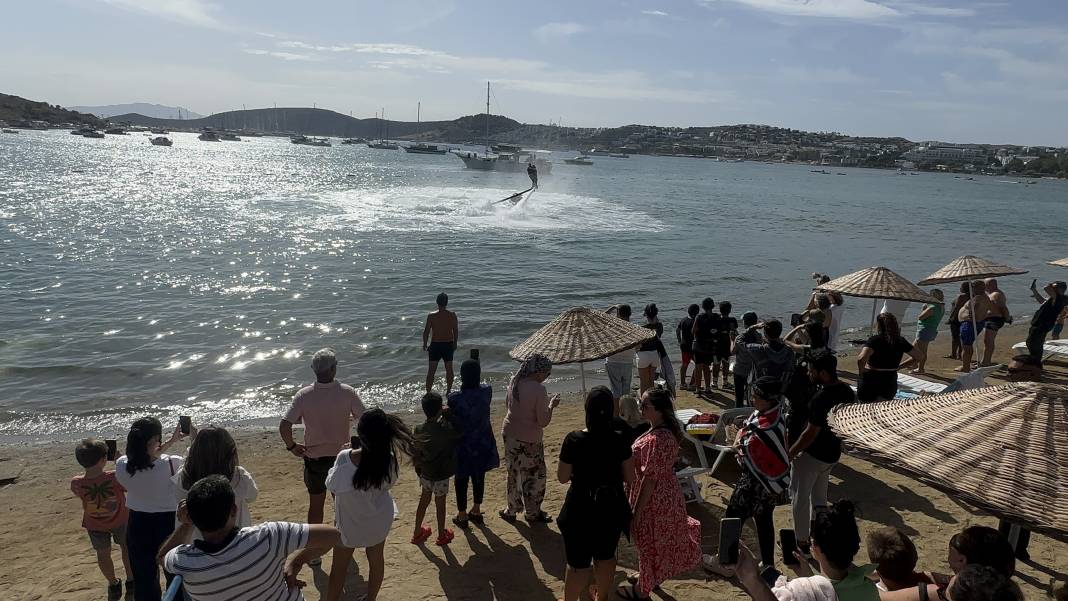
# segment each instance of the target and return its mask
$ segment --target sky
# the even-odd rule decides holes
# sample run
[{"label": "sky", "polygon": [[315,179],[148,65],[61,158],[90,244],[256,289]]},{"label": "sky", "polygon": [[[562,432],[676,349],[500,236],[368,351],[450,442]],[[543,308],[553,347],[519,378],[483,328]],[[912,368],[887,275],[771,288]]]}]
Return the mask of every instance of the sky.
[{"label": "sky", "polygon": [[414,120],[420,101],[424,121],[484,112],[486,81],[492,81],[492,112],[526,122],[601,128],[634,123],[677,126],[758,123],[815,131],[960,142],[1068,145],[1068,0],[973,1],[969,0],[555,0],[481,2],[442,0],[37,0],[8,3],[0,50],[0,91],[64,106],[144,102],[183,106],[203,114],[247,107],[314,106],[368,118],[384,107],[389,119]]}]

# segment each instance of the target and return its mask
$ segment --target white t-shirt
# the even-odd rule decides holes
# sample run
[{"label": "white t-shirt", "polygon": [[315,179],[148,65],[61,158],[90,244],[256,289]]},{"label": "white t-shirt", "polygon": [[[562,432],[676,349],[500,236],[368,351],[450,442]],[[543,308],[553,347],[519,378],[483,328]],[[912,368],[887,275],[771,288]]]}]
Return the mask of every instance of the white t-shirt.
[{"label": "white t-shirt", "polygon": [[353,478],[357,469],[350,458],[350,452],[347,448],[338,454],[334,467],[330,469],[325,485],[335,496],[335,527],[340,531],[342,545],[351,548],[366,548],[374,546],[385,540],[395,519],[399,513],[389,490],[398,477],[395,473],[378,488],[370,489],[356,489],[353,485]]},{"label": "white t-shirt", "polygon": [[845,309],[843,305],[832,304],[830,307],[831,318],[829,326],[829,335],[827,343],[827,348],[833,351],[837,351],[840,334],[842,317]]},{"label": "white t-shirt", "polygon": [[164,567],[168,572],[182,576],[185,590],[194,601],[219,601],[235,599],[293,601],[304,601],[300,588],[288,589],[282,571],[288,556],[307,545],[309,534],[309,525],[283,522],[268,522],[258,526],[241,529],[230,543],[218,551],[210,553],[203,549],[204,542],[192,545],[181,545],[168,552],[164,560]]},{"label": "white t-shirt", "polygon": [[[236,524],[238,528],[250,527],[252,523],[248,505],[258,497],[258,488],[256,483],[249,472],[239,465],[230,480],[235,497],[235,503],[238,507],[238,514]],[[179,501],[187,499],[188,491],[182,486],[182,480],[184,476],[184,469],[177,472],[173,479],[175,484],[176,498]],[[202,536],[199,530],[194,528],[193,540],[201,540]],[[176,528],[178,523],[176,518]]]},{"label": "white t-shirt", "polygon": [[115,463],[115,471],[117,480],[126,490],[127,505],[130,510],[148,513],[175,512],[177,507],[175,485],[172,477],[182,468],[183,460],[182,456],[162,454],[153,464],[151,468],[139,470],[132,475],[126,471],[127,455],[120,456]]}]

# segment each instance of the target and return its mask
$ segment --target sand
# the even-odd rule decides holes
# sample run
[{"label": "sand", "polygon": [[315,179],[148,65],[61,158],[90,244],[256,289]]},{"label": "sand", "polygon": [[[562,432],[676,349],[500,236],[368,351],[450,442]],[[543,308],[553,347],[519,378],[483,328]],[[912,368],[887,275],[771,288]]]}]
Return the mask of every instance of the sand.
[{"label": "sand", "polygon": [[[486,527],[457,532],[456,540],[448,548],[409,545],[419,485],[410,467],[405,467],[394,493],[401,512],[386,545],[386,579],[379,599],[414,601],[433,599],[473,600],[512,599],[547,601],[561,597],[564,561],[562,540],[555,526],[528,526],[522,519],[510,525],[495,516],[504,503],[505,473],[499,469],[487,475]],[[85,533],[80,527],[80,504],[69,492],[68,479],[79,471],[69,442],[0,447],[0,473],[18,475],[14,483],[0,487],[0,589],[8,600],[59,599],[74,601],[103,599],[104,584]],[[946,571],[946,549],[949,536],[966,526],[976,524],[996,526],[997,519],[973,513],[941,493],[912,480],[848,456],[833,471],[830,498],[850,498],[860,506],[862,531],[889,524],[912,536],[920,552],[920,569]],[[304,520],[306,501],[299,461],[286,452],[273,429],[236,431],[243,466],[253,474],[262,493],[251,509],[253,520]],[[1018,579],[1028,599],[1043,599],[1052,576],[1068,580],[1068,550],[1063,544],[1037,534],[1030,545],[1032,563],[1019,563]],[[705,504],[688,504],[689,512],[705,524],[703,546],[709,552],[717,547],[718,527],[738,469],[731,461],[712,478],[703,478]],[[748,598],[734,583],[710,577],[698,569],[666,583],[656,597],[681,601]],[[582,427],[580,395],[573,393],[566,396],[545,434],[550,473],[554,473],[560,443],[568,431]],[[944,332],[932,347],[928,377],[951,381],[953,365],[940,357],[947,353],[948,337]],[[350,571],[347,598],[354,599],[365,590],[366,561],[358,551]],[[683,393],[678,405],[717,411],[732,401],[722,392],[710,401]],[[328,578],[321,569],[304,568],[307,599],[318,600]],[[545,509],[556,515],[567,489],[550,478]],[[636,568],[636,553],[625,540],[619,548],[619,578]],[[1023,340],[1025,329],[1019,326],[1002,331],[998,361],[1009,358],[1008,342]],[[788,506],[776,510],[776,528],[792,528]],[[1052,363],[1048,367],[1055,381],[1065,382],[1068,365]],[[750,546],[755,549],[755,536],[750,524],[743,535]],[[844,371],[855,370],[855,362],[846,358],[840,361]],[[503,414],[498,410],[493,421],[499,426]],[[455,507],[450,491],[450,520]],[[863,548],[857,561],[867,561]],[[494,400],[504,398],[498,390]]]}]

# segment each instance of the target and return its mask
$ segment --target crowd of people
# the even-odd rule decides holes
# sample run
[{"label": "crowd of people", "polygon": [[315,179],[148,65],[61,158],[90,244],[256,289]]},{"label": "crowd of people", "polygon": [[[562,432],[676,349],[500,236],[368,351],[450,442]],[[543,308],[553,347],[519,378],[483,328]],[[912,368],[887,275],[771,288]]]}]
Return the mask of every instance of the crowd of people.
[{"label": "crowd of people", "polygon": [[[737,426],[733,444],[740,469],[724,518],[755,521],[759,562],[743,544],[736,554],[702,554],[700,522],[687,515],[683,490],[676,473],[685,426],[676,417],[673,388],[655,384],[655,374],[674,377],[661,337],[664,331],[656,305],[645,306],[643,326],[655,333],[646,343],[606,358],[609,386],[596,386],[586,394],[584,426],[564,437],[556,465],[557,480],[569,488],[557,519],[567,563],[562,598],[575,601],[588,589],[595,599],[645,599],[665,581],[700,565],[713,574],[735,578],[753,599],[927,600],[1014,601],[1023,598],[1013,581],[1015,551],[999,530],[969,527],[950,541],[949,576],[916,572],[916,548],[900,531],[875,531],[866,543],[875,571],[854,564],[862,544],[851,502],[828,499],[828,480],[843,451],[841,441],[828,427],[828,414],[838,404],[894,398],[897,371],[915,365],[919,371],[943,314],[937,304],[921,308],[916,344],[903,339],[897,316],[883,312],[857,358],[859,379],[856,391],[838,378],[837,346],[843,299],[835,294],[814,294],[785,337],[781,322],[745,312],[739,325],[729,303],[708,299],[688,307],[675,332],[683,354],[679,388],[704,393],[719,387],[733,391],[737,406],[753,410]],[[74,452],[85,473],[72,479],[71,490],[83,501],[83,520],[111,601],[131,595],[137,601],[158,601],[161,597],[160,566],[166,583],[179,574],[186,594],[195,601],[233,598],[236,589],[250,598],[301,599],[299,571],[333,550],[325,599],[337,601],[345,594],[345,575],[355,549],[364,549],[368,565],[366,600],[375,601],[385,576],[385,545],[398,513],[391,491],[406,461],[412,463],[421,488],[410,543],[449,546],[455,535],[446,518],[450,485],[455,487],[454,527],[486,524],[483,505],[488,472],[504,465],[507,504],[496,512],[503,521],[545,525],[555,520],[543,507],[548,474],[543,434],[561,400],[544,387],[554,365],[537,353],[525,359],[507,385],[501,435],[503,462],[491,416],[493,389],[483,381],[477,353],[460,364],[460,388],[452,390],[459,321],[442,293],[422,335],[430,363],[426,393],[419,401],[426,420],[412,428],[396,415],[365,406],[355,389],[337,380],[337,356],[328,348],[315,353],[310,364],[317,380],[296,393],[278,428],[284,448],[302,461],[308,504],[306,523],[268,522],[253,526],[249,510],[259,491],[252,474],[240,465],[237,444],[224,427],[180,425],[166,437],[160,420],[148,416],[133,422],[121,457],[102,440],[85,439]],[[991,348],[998,332],[987,324],[1011,320],[1003,294],[989,282],[963,290],[948,313],[966,368],[982,322]],[[1066,310],[1065,283],[1055,281],[1033,295],[1042,303],[1031,324],[1027,347],[1040,346]],[[775,506],[790,504],[797,578],[788,579],[775,569]],[[615,585],[617,546],[625,535],[638,552],[637,570]],[[445,361],[446,396],[433,391],[435,367]],[[112,558],[112,542],[120,547],[126,580],[119,579]],[[334,502],[334,525],[323,525],[327,491]],[[632,316],[629,305],[616,305],[609,312],[626,321]],[[191,443],[185,456],[167,452],[188,437]],[[638,395],[631,394],[632,367],[639,372]],[[423,525],[432,503],[436,528]],[[294,438],[296,424],[303,424],[303,438]]]}]

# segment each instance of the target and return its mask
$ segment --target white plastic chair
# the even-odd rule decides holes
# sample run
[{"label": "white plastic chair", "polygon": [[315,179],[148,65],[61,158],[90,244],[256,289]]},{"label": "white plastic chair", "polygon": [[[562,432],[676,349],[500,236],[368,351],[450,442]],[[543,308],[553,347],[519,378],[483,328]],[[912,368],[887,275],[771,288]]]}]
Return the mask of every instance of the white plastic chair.
[{"label": "white plastic chair", "polygon": [[[697,410],[680,410],[676,412],[676,416],[684,426],[684,436],[695,446],[701,466],[710,474],[715,472],[725,457],[733,455],[734,451],[731,445],[732,441],[726,440],[726,426],[733,423],[739,418],[745,418],[752,414],[754,409],[749,407],[726,409],[722,412],[711,437],[706,442],[686,432],[685,426],[692,417],[701,413]],[[706,448],[718,453],[710,468],[705,452]]]}]

